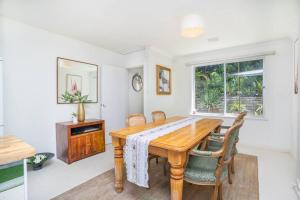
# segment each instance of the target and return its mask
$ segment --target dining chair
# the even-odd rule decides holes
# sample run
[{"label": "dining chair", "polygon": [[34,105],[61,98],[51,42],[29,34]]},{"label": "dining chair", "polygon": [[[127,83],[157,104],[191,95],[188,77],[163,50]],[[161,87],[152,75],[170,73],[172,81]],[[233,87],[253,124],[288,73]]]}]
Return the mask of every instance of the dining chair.
[{"label": "dining chair", "polygon": [[166,119],[166,114],[162,111],[153,111],[152,114],[152,118],[153,122],[164,120]]},{"label": "dining chair", "polygon": [[[247,112],[245,111],[242,112],[241,111],[235,119],[232,125],[233,125],[244,119],[244,118],[247,114]],[[228,129],[232,126],[223,126],[222,124],[220,131],[223,129]]]},{"label": "dining chair", "polygon": [[220,149],[216,151],[204,151],[200,150],[196,147],[190,152],[184,174],[184,180],[187,182],[198,185],[202,185],[213,186],[213,191],[211,195],[211,200],[222,200],[222,185],[225,179],[228,178],[228,165],[231,163],[232,155],[231,151],[234,146],[235,140],[237,136],[238,131],[243,124],[244,120],[241,120],[226,131],[222,145]]},{"label": "dining chair", "polygon": [[[223,143],[224,137],[224,133],[220,132],[223,130],[227,130],[231,127],[229,126],[221,126],[217,133],[212,133],[210,137],[208,137],[207,147],[206,149],[211,151],[215,151],[221,148]],[[232,157],[230,165],[229,164],[230,168],[228,168],[228,176],[229,176],[228,180],[231,185],[232,183],[231,173],[233,174],[235,173],[235,169],[234,165],[235,155],[238,153],[237,146],[236,146],[239,140],[239,131],[238,131],[236,139],[235,139],[233,148],[231,154],[232,152]],[[239,123],[240,121],[244,120],[244,118],[247,114],[247,112],[241,112],[236,118],[233,123],[232,126]]]},{"label": "dining chair", "polygon": [[142,114],[132,114],[128,116],[126,120],[126,124],[128,127],[137,126],[142,126],[146,124],[146,119],[144,115]]}]

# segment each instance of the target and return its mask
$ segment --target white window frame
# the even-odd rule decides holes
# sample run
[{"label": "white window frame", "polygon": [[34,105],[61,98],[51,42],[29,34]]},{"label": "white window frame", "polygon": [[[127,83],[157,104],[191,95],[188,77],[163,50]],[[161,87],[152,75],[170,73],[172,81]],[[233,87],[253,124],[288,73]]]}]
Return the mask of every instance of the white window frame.
[{"label": "white window frame", "polygon": [[[263,75],[262,73],[263,79],[263,94],[262,98],[263,106],[263,114],[260,116],[247,116],[246,118],[261,120],[266,120],[265,115],[266,117],[265,98],[265,87],[266,89],[265,82],[265,57],[259,56],[255,57],[239,59],[235,59],[223,60],[219,62],[201,63],[203,64],[197,65],[192,65],[192,71],[191,75],[192,79],[192,94],[191,111],[191,115],[197,115],[207,117],[221,117],[230,118],[234,118],[239,114],[231,113],[226,113],[227,107],[226,98],[227,100],[227,95],[226,90],[227,86],[226,75],[226,69],[225,65],[228,63],[239,62],[251,61],[256,60],[262,60],[263,66]],[[213,113],[201,112],[197,112],[195,106],[195,69],[198,67],[203,67],[209,65],[216,65],[218,64],[222,64],[224,68],[224,90],[224,108],[223,113]]]}]

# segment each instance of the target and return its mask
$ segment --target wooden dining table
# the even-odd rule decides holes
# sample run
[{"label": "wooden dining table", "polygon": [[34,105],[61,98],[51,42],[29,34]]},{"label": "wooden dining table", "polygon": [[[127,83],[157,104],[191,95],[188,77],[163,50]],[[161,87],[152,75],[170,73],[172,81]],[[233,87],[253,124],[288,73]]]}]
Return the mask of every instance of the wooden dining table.
[{"label": "wooden dining table", "polygon": [[[170,178],[171,196],[171,200],[182,200],[183,187],[184,169],[188,156],[189,151],[199,144],[201,140],[207,137],[212,132],[219,129],[223,121],[218,119],[200,119],[200,120],[182,128],[176,130],[151,141],[149,145],[149,154],[156,155],[167,159],[170,165]],[[112,138],[112,142],[114,149],[115,171],[115,190],[119,193],[123,191],[124,171],[123,148],[126,142],[126,137],[133,134],[160,126],[183,119],[186,117],[178,116],[174,116],[158,122],[149,123],[143,126],[129,127],[124,128],[117,131],[112,131],[110,134]]]},{"label": "wooden dining table", "polygon": [[[28,185],[27,180],[28,182],[27,175],[27,162],[26,158],[30,157],[35,155],[36,151],[32,146],[26,143],[22,140],[12,135],[7,135],[3,136],[0,136],[0,173],[2,176],[1,171],[5,174],[5,170],[12,166],[10,164],[18,161],[23,160],[23,164],[24,190],[24,200],[28,200]],[[8,173],[13,173],[13,171],[12,171]],[[2,199],[1,196],[0,199]],[[8,177],[10,176],[9,174]]]}]

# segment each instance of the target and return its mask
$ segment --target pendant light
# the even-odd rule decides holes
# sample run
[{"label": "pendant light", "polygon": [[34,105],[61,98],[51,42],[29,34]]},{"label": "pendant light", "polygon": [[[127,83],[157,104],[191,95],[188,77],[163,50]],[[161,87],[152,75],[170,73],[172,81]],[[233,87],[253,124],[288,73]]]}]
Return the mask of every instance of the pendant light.
[{"label": "pendant light", "polygon": [[203,27],[204,25],[202,18],[199,15],[195,14],[190,14],[188,15],[187,15],[183,18],[181,26],[181,34],[183,37],[192,38],[196,37],[203,33],[204,31]]}]

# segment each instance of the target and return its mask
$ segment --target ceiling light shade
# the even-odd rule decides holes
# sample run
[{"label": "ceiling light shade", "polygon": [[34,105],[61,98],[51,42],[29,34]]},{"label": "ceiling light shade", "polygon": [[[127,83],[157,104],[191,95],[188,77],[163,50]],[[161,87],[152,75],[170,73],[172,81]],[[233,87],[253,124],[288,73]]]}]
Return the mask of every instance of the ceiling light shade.
[{"label": "ceiling light shade", "polygon": [[203,33],[204,32],[203,28],[204,24],[202,18],[198,15],[194,14],[190,14],[190,15],[185,16],[182,21],[181,28],[181,35],[184,37],[191,38],[196,37]]}]

